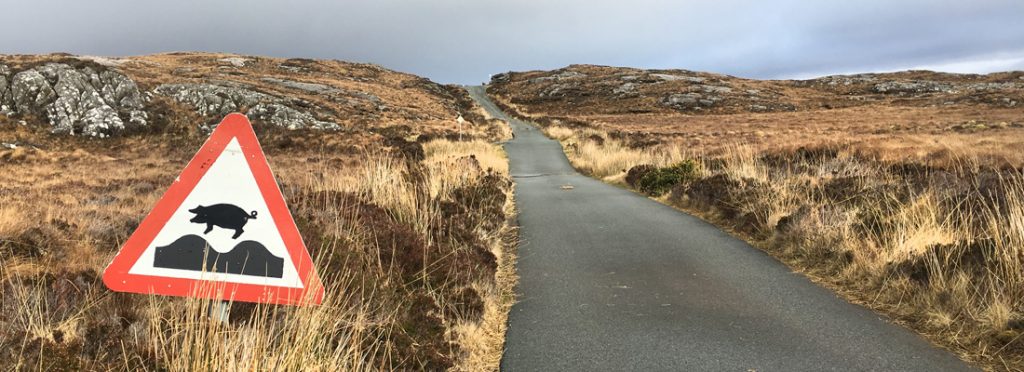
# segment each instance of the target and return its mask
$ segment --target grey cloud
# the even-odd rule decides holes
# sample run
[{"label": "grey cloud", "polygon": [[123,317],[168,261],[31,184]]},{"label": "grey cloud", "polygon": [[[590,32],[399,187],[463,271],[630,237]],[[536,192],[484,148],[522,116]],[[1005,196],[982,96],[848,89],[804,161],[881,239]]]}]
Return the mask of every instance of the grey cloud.
[{"label": "grey cloud", "polygon": [[649,0],[631,1],[548,1],[440,0],[436,1],[364,0],[337,2],[286,1],[217,1],[43,0],[5,5],[7,16],[0,24],[0,53],[39,53],[62,51],[81,54],[126,55],[182,50],[222,51],[257,55],[314,57],[377,63],[390,68],[423,75],[441,82],[475,83],[486,79],[489,74],[511,70],[556,68],[575,62],[653,68],[685,68],[761,78],[804,76],[842,72],[888,70],[1024,55],[1024,2],[1009,0],[946,1],[931,0],[831,2],[786,0],[769,2],[730,0],[710,2]]}]

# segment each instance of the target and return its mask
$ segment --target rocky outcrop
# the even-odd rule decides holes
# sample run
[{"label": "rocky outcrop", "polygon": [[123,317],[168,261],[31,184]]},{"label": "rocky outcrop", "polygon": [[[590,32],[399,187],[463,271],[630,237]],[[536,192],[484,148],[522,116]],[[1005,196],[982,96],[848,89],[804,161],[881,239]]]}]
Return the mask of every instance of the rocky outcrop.
[{"label": "rocky outcrop", "polygon": [[679,110],[688,109],[695,109],[704,106],[712,106],[718,99],[715,97],[705,97],[699,93],[692,92],[688,93],[672,94],[663,98],[662,100],[662,104]]},{"label": "rocky outcrop", "polygon": [[249,116],[257,120],[261,120],[268,123],[291,130],[302,129],[331,130],[339,130],[340,126],[333,122],[318,120],[310,113],[306,111],[301,111],[279,103],[261,103],[252,108],[248,113]]},{"label": "rocky outcrop", "polygon": [[535,83],[552,80],[558,81],[575,78],[580,78],[585,77],[588,75],[575,71],[562,71],[562,72],[548,76],[546,76],[530,79],[530,83]]},{"label": "rocky outcrop", "polygon": [[74,67],[61,63],[51,63],[14,73],[6,66],[0,67],[0,114],[29,114],[48,118],[52,132],[57,133],[103,137],[119,133],[129,128],[146,126],[148,117],[143,109],[144,101],[135,83],[125,75],[112,69],[97,70],[92,67]]},{"label": "rocky outcrop", "polygon": [[931,81],[888,81],[874,85],[873,90],[875,93],[890,94],[915,94],[935,92],[948,93],[954,93],[953,85],[949,84]]},{"label": "rocky outcrop", "polygon": [[337,103],[339,103],[348,107],[360,109],[366,111],[378,111],[386,109],[384,103],[378,96],[368,93],[343,89],[323,84],[297,81],[270,77],[263,77],[262,81],[280,86],[285,88],[298,90],[325,96]]},{"label": "rocky outcrop", "polygon": [[154,93],[167,96],[179,102],[193,106],[200,115],[216,118],[248,108],[248,117],[288,129],[306,129],[337,130],[341,127],[333,122],[320,120],[310,111],[293,107],[297,103],[307,106],[312,106],[304,101],[287,99],[250,89],[247,85],[237,83],[225,82],[221,84],[191,83],[163,84],[154,89]]},{"label": "rocky outcrop", "polygon": [[6,65],[0,63],[0,115],[9,115],[13,113],[13,101],[10,90],[10,68]]},{"label": "rocky outcrop", "polygon": [[664,81],[686,81],[692,83],[699,84],[704,83],[707,79],[699,77],[686,75],[663,74],[654,74],[650,75]]}]

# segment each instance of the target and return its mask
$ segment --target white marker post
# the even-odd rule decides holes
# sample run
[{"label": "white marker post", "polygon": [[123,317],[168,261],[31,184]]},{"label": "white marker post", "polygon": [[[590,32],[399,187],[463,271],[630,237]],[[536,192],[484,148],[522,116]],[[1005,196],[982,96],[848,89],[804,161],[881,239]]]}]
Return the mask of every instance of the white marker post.
[{"label": "white marker post", "polygon": [[461,143],[462,139],[462,126],[464,121],[465,121],[461,114],[457,117],[457,119],[456,120],[458,124],[459,136],[459,140]]}]

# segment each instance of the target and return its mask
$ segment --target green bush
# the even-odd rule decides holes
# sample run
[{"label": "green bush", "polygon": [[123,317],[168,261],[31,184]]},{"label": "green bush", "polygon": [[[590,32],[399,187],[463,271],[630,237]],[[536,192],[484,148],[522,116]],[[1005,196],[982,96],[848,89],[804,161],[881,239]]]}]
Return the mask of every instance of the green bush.
[{"label": "green bush", "polygon": [[692,160],[687,160],[672,166],[654,169],[647,172],[643,175],[637,183],[637,187],[640,191],[653,196],[659,196],[669,191],[675,185],[696,179],[699,167],[698,163]]}]

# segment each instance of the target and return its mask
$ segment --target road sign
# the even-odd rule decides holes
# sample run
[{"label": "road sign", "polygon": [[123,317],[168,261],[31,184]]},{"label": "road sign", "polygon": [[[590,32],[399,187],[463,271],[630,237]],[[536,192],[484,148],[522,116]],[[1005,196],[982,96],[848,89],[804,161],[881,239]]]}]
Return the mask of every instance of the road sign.
[{"label": "road sign", "polygon": [[243,114],[229,114],[216,128],[210,137],[127,241],[104,272],[103,281],[113,291],[279,304],[319,304],[323,296],[323,288],[309,255],[248,119]]}]

